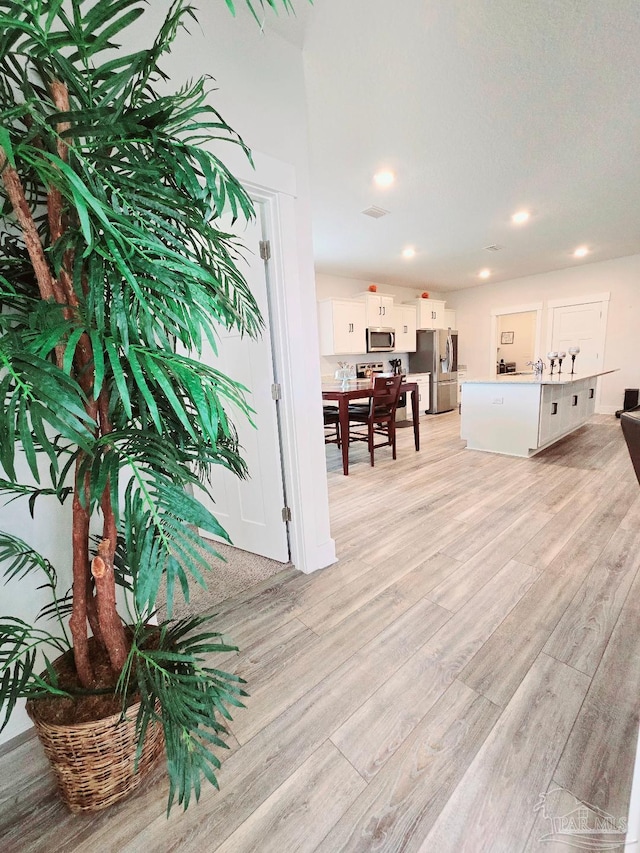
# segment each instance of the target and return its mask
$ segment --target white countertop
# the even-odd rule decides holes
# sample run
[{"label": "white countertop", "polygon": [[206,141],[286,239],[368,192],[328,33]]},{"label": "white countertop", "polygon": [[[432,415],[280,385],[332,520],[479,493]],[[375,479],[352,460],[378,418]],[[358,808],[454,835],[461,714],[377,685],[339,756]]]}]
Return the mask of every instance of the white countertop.
[{"label": "white countertop", "polygon": [[508,384],[566,385],[589,378],[593,378],[616,372],[616,369],[593,372],[571,374],[570,372],[557,373],[557,370],[552,376],[548,371],[539,376],[532,374],[502,374],[489,378],[482,378],[464,379],[462,384],[497,384],[501,385]]}]

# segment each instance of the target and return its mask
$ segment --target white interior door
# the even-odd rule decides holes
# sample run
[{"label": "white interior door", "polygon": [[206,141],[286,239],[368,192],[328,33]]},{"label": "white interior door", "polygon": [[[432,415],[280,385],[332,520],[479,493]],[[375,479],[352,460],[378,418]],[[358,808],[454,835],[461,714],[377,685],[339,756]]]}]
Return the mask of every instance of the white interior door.
[{"label": "white interior door", "polygon": [[240,267],[258,304],[265,323],[262,336],[255,341],[232,330],[219,329],[219,343],[217,356],[207,347],[203,352],[203,360],[249,389],[248,401],[254,411],[255,428],[250,425],[245,416],[226,408],[237,429],[243,457],[248,464],[249,478],[242,480],[220,466],[213,466],[211,489],[212,499],[200,492],[199,497],[227,531],[235,547],[282,562],[289,561],[287,525],[283,518],[285,503],[277,408],[272,395],[274,376],[270,330],[266,262],[260,258],[260,241],[264,239],[265,214],[261,204],[256,203],[256,220],[248,224],[239,234],[247,251],[247,264],[240,263]]},{"label": "white interior door", "polygon": [[[580,353],[576,356],[575,373],[596,372],[602,369],[603,362],[606,320],[602,302],[583,304],[553,308],[552,335],[551,350],[568,352],[569,348],[576,345],[580,347]],[[563,370],[570,370],[570,358],[567,354],[567,359],[563,366]]]}]

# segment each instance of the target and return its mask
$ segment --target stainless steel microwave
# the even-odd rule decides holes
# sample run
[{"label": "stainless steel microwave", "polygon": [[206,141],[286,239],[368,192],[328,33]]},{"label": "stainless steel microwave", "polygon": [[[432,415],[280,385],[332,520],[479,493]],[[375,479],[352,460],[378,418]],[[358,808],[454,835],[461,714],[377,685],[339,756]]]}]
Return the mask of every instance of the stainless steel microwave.
[{"label": "stainless steel microwave", "polygon": [[371,327],[367,327],[366,334],[367,352],[383,352],[394,351],[395,345],[395,331],[393,328]]}]

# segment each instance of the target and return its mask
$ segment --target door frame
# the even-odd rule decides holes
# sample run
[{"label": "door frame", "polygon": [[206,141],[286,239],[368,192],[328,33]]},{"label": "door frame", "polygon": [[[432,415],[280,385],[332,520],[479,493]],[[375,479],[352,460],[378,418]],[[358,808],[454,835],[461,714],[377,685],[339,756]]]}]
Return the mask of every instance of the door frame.
[{"label": "door frame", "polygon": [[[556,308],[571,307],[586,304],[600,303],[602,306],[598,345],[602,353],[602,366],[604,370],[605,358],[606,332],[608,320],[608,312],[610,297],[610,292],[603,292],[594,294],[550,300],[546,304],[547,308],[546,325],[547,352],[551,350],[553,335],[553,313]],[[597,387],[595,407],[596,412],[601,412],[601,383],[597,382]]]},{"label": "door frame", "polygon": [[[288,506],[282,456],[282,443],[280,410],[274,396],[272,383],[278,382],[276,377],[269,267],[268,261],[262,258],[262,241],[270,238],[269,214],[258,192],[248,190],[254,206],[255,216],[244,228],[226,224],[227,231],[233,235],[245,264],[238,266],[258,303],[264,324],[262,335],[258,334],[254,342],[235,329],[219,330],[218,352],[211,352],[212,359],[224,358],[223,363],[216,366],[229,376],[234,376],[234,358],[229,359],[228,346],[239,346],[235,357],[247,370],[244,380],[240,373],[234,378],[248,389],[245,400],[255,410],[251,419],[237,410],[227,412],[236,426],[241,447],[245,446],[244,458],[248,465],[248,479],[237,478],[231,471],[221,471],[218,481],[214,471],[208,489],[201,482],[201,487],[214,505],[208,507],[231,538],[229,546],[284,564],[291,561],[291,546],[288,523],[280,509]],[[255,495],[261,493],[265,511],[262,518],[243,519],[243,499],[248,496],[246,489]],[[224,537],[215,537],[200,527],[200,536],[224,543]],[[248,448],[256,441],[255,454]],[[259,353],[249,351],[259,346]],[[221,496],[215,498],[218,488]]]},{"label": "door frame", "polygon": [[489,364],[489,376],[495,376],[496,354],[496,345],[498,326],[498,317],[504,315],[511,314],[526,313],[536,311],[536,317],[535,348],[536,357],[540,357],[540,353],[542,334],[542,324],[543,302],[536,302],[522,305],[496,308],[491,309],[491,324],[490,341]]},{"label": "door frame", "polygon": [[[296,180],[293,166],[266,155],[253,151],[254,170],[239,153],[230,166],[253,200],[262,203],[271,246],[271,256],[267,264],[271,338],[274,363],[274,380],[282,389],[278,407],[284,489],[291,516],[289,527],[290,560],[296,568],[307,574],[336,562],[335,541],[330,537],[328,491],[324,451],[319,356],[314,371],[309,364],[310,352],[318,352],[316,321],[303,309],[299,282],[303,277],[300,265],[300,238],[296,214]],[[312,272],[312,251],[309,243],[310,272]],[[317,417],[313,418],[313,407],[317,408]],[[317,374],[317,389],[314,383]]]}]

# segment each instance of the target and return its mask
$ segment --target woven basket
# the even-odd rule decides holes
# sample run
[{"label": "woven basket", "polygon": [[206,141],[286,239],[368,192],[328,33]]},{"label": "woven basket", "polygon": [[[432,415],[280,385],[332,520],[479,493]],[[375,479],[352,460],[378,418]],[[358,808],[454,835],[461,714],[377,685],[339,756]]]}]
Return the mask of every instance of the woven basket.
[{"label": "woven basket", "polygon": [[38,719],[36,702],[30,701],[26,707],[54,772],[62,799],[73,813],[100,811],[126,797],[137,788],[163,751],[164,741],[162,726],[158,723],[151,723],[148,727],[140,759],[134,773],[137,743],[135,725],[139,702],[128,708],[125,720],[118,713],[100,720],[72,725],[49,724]]}]

